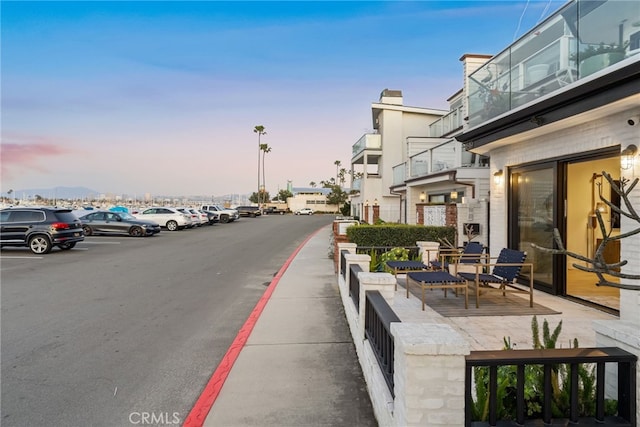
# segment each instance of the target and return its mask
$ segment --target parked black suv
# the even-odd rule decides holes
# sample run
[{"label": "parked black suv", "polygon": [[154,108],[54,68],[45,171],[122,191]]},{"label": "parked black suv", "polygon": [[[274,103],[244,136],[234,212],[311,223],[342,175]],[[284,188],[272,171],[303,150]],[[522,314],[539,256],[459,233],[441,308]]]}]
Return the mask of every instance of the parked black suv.
[{"label": "parked black suv", "polygon": [[260,208],[257,206],[239,206],[235,208],[238,212],[241,217],[254,217],[259,216],[261,215]]},{"label": "parked black suv", "polygon": [[9,246],[27,246],[35,254],[48,254],[55,245],[63,250],[68,250],[74,247],[77,242],[85,240],[81,222],[69,209],[26,207],[4,209],[0,211],[0,247]]}]

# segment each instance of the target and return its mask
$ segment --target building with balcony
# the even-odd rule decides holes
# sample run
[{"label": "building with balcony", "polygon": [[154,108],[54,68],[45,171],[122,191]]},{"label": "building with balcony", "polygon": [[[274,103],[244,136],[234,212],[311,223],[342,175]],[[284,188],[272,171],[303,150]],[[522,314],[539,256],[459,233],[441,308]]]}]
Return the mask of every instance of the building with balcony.
[{"label": "building with balcony", "polygon": [[[640,141],[640,2],[573,0],[471,74],[467,82],[468,113],[463,131],[455,137],[474,154],[491,157],[490,220],[490,250],[494,256],[504,247],[526,250],[534,268],[533,276],[537,289],[620,313],[620,321],[613,325],[603,323],[595,326],[599,344],[618,346],[639,355],[640,305],[640,237],[638,220],[619,212],[640,207],[640,185],[621,197],[614,189],[620,182],[640,177],[640,161],[637,150]],[[608,277],[628,289],[613,286],[596,286],[596,275],[579,270],[592,264],[541,250],[559,245],[554,239],[554,229],[568,251],[593,259],[603,240],[608,240],[603,253],[606,264],[629,261],[615,268],[632,278]],[[623,240],[615,237],[629,233]],[[605,173],[612,177],[612,182],[606,179]]]},{"label": "building with balcony", "polygon": [[[373,133],[363,135],[352,147],[351,169],[352,185],[351,183],[352,194],[350,198],[353,215],[367,222],[373,222],[373,209],[364,209],[370,206],[375,206],[380,219],[389,222],[403,222],[403,202],[402,195],[391,190],[394,184],[394,167],[407,161],[409,156],[439,144],[443,140],[429,137],[429,125],[446,114],[445,110],[403,106],[402,91],[385,89],[381,94],[378,102],[372,104]],[[410,146],[409,141],[413,142]]]},{"label": "building with balcony", "polygon": [[[455,136],[463,130],[464,118],[468,116],[466,99],[468,84],[447,99],[450,107],[447,113],[430,124],[427,137],[407,137],[405,150],[409,154],[404,161],[394,167],[394,181],[390,191],[401,196],[401,222],[410,224],[443,225],[456,226],[458,231],[458,246],[467,239],[466,231],[473,229],[476,240],[486,245],[488,241],[488,219],[489,161],[488,157],[469,152],[462,143],[456,140]],[[492,57],[485,55],[469,55],[462,56],[464,80]]]}]

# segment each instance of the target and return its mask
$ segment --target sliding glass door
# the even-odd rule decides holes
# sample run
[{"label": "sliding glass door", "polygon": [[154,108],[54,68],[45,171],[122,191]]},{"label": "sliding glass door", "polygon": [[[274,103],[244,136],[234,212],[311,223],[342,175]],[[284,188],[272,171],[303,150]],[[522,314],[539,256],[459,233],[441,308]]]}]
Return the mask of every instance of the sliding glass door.
[{"label": "sliding glass door", "polygon": [[546,164],[529,167],[517,168],[512,169],[510,177],[510,190],[511,247],[527,252],[527,261],[534,264],[534,279],[537,285],[552,288],[554,281],[554,255],[536,248],[536,245],[541,247],[554,248],[553,231],[556,226],[557,211],[556,198],[556,169],[555,164]]}]

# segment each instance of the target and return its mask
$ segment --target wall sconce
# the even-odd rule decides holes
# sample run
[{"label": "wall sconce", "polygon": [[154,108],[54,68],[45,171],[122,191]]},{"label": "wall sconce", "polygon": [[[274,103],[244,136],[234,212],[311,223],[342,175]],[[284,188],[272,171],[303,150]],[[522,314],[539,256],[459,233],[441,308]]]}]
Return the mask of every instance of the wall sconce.
[{"label": "wall sconce", "polygon": [[608,213],[607,205],[603,202],[597,202],[594,209],[594,213],[597,212],[601,212],[599,213],[604,214]]},{"label": "wall sconce", "polygon": [[423,191],[422,191],[419,196],[419,199],[421,203],[424,203],[426,200],[426,193]]},{"label": "wall sconce", "polygon": [[637,145],[631,144],[621,152],[621,169],[627,170],[633,168],[634,164],[634,159],[637,152]]},{"label": "wall sconce", "polygon": [[494,178],[494,184],[498,185],[502,185],[503,175],[504,174],[502,169],[501,169],[496,172],[495,172],[493,176]]},{"label": "wall sconce", "polygon": [[455,200],[459,199],[458,198],[458,192],[456,191],[452,191],[450,194],[450,199]]}]

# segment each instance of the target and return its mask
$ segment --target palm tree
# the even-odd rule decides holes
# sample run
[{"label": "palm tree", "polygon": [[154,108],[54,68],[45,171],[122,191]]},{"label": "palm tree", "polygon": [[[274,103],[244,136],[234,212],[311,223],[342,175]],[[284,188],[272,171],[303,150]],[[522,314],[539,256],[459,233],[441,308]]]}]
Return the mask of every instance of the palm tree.
[{"label": "palm tree", "polygon": [[336,182],[339,178],[339,168],[341,165],[341,161],[339,160],[334,161],[334,163],[336,166]]},{"label": "palm tree", "polygon": [[260,205],[260,164],[261,142],[261,137],[262,135],[266,135],[265,127],[262,125],[256,125],[253,131],[258,134],[258,148],[259,146],[258,155],[257,177],[258,185],[258,189],[257,187],[258,195],[258,205]]},{"label": "palm tree", "polygon": [[345,168],[341,168],[338,174],[339,180],[342,186],[344,186],[346,174],[347,174],[347,170]]},{"label": "palm tree", "polygon": [[315,188],[317,184],[315,183],[317,182],[312,181],[309,183],[310,187]]},{"label": "palm tree", "polygon": [[[266,195],[266,189],[265,170],[265,159],[266,153],[267,153],[271,152],[272,148],[267,145],[269,144],[260,144],[260,149],[262,152],[262,182],[263,188]],[[267,200],[263,198],[263,202],[266,202]],[[262,211],[262,208],[259,209]]]}]

